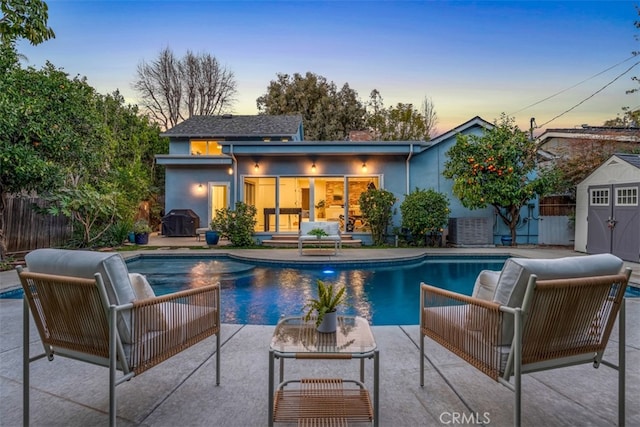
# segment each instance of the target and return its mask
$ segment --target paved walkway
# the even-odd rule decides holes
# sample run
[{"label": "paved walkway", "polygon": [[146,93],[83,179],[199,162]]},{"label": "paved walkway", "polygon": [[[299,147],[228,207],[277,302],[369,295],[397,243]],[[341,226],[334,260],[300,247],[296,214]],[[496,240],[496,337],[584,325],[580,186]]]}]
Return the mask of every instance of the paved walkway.
[{"label": "paved walkway", "polygon": [[[117,387],[119,425],[144,426],[267,426],[268,347],[274,326],[238,325],[224,324],[222,328],[222,379],[220,387],[215,386],[214,338],[208,339],[124,384]],[[425,388],[419,387],[419,330],[417,325],[403,326],[375,326],[373,330],[380,352],[380,426],[426,426],[455,425],[454,420],[483,421],[492,426],[508,426],[512,424],[513,394],[441,347],[427,340],[428,355]],[[596,370],[586,365],[527,375],[523,380],[523,426],[607,426],[615,424],[617,417],[617,372],[603,366]],[[59,357],[50,363],[43,359],[32,364],[31,421],[34,426],[81,426],[108,425],[108,369]],[[0,299],[0,425],[17,426],[22,425],[22,304],[20,300]],[[341,260],[384,259],[428,253],[504,253],[520,256],[553,258],[577,253],[564,249],[512,248],[426,249],[384,249],[346,249],[335,258]],[[640,425],[640,407],[637,403],[640,385],[640,299],[630,299],[627,304],[627,416],[626,425]],[[289,361],[287,365],[287,377],[336,375],[341,378],[357,375],[357,362]],[[308,256],[299,257],[296,249],[229,250],[222,245],[210,251],[234,253],[239,256],[288,261],[313,258]],[[175,240],[169,245],[160,237],[158,250],[176,253],[202,251],[206,249],[173,249]],[[15,286],[15,272],[0,275],[3,289]],[[618,330],[614,330],[607,355],[612,358],[617,354]],[[31,354],[35,354],[40,344],[32,324]],[[367,362],[366,383],[371,386],[372,366]]]}]

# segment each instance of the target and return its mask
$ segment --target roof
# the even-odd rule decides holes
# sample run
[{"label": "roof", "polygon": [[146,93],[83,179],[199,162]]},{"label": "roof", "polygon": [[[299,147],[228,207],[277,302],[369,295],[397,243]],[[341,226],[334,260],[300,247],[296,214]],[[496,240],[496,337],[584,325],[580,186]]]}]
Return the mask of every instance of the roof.
[{"label": "roof", "polygon": [[630,154],[616,153],[615,156],[623,160],[639,169],[640,169],[640,155],[636,154]]},{"label": "roof", "polygon": [[595,127],[583,126],[582,128],[552,129],[548,129],[536,138],[543,144],[548,140],[555,138],[582,139],[595,139],[610,140],[624,142],[640,142],[640,128],[634,127],[620,128],[622,127]]},{"label": "roof", "polygon": [[198,116],[193,116],[161,134],[161,136],[172,137],[256,137],[293,136],[298,133],[302,124],[302,115],[233,115],[227,114],[215,116],[208,115]]},{"label": "roof", "polygon": [[434,138],[429,141],[430,145],[435,145],[454,136],[459,133],[475,126],[479,126],[487,130],[493,129],[494,125],[478,116],[477,116],[464,123]]}]

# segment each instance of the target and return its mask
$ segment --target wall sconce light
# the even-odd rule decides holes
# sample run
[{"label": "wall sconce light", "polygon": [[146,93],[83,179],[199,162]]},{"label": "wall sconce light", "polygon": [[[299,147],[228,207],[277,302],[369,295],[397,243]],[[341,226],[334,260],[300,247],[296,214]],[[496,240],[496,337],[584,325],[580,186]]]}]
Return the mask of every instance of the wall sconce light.
[{"label": "wall sconce light", "polygon": [[233,168],[231,167],[228,168],[228,173],[229,175],[233,175]]},{"label": "wall sconce light", "polygon": [[259,171],[259,165],[257,162],[254,167],[254,171],[257,172]]},{"label": "wall sconce light", "polygon": [[311,171],[314,173],[315,173],[317,169],[316,170],[316,166],[314,162],[311,167]]},{"label": "wall sconce light", "polygon": [[367,172],[367,167],[366,163],[363,163],[362,166],[362,172],[365,173]]},{"label": "wall sconce light", "polygon": [[201,182],[198,186],[199,189],[202,189],[203,188],[203,184]]}]

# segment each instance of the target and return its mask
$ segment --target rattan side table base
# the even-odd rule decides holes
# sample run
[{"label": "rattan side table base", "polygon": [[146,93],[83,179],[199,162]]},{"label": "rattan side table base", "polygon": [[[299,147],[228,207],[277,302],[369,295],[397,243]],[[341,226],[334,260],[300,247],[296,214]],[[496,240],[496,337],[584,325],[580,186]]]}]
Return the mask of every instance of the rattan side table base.
[{"label": "rattan side table base", "polygon": [[[373,418],[373,412],[369,393],[358,382],[339,379],[303,379],[299,381],[300,387],[287,389],[281,388],[276,391],[273,418],[274,422],[298,422],[298,426],[340,426],[347,425],[347,421],[358,422],[371,422]],[[353,383],[356,387],[345,387],[346,383]],[[287,385],[295,382],[291,381]]]}]

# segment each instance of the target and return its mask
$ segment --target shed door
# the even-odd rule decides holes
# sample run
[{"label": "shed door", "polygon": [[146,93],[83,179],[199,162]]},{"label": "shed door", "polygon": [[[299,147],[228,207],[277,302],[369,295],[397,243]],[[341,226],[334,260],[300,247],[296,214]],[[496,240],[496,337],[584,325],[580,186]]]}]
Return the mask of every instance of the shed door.
[{"label": "shed door", "polygon": [[640,255],[640,222],[639,185],[625,185],[595,186],[589,188],[587,252],[591,254],[602,253],[611,253],[627,261],[638,262]]},{"label": "shed door", "polygon": [[612,245],[612,231],[609,227],[609,220],[613,213],[611,196],[612,190],[612,186],[595,186],[588,189],[589,202],[587,219],[588,223],[587,250],[588,254],[607,253],[611,253]]},{"label": "shed door", "polygon": [[628,261],[638,262],[640,255],[640,209],[638,197],[638,185],[627,185],[614,185],[613,214],[613,219],[615,223],[613,227],[612,246],[612,253],[621,258]]}]

